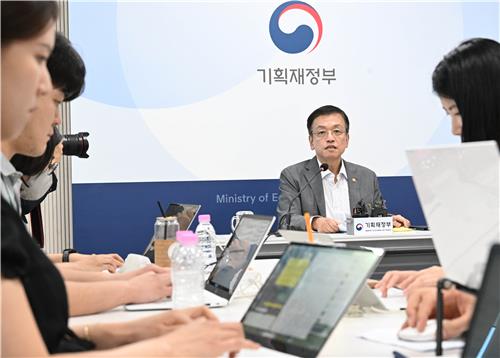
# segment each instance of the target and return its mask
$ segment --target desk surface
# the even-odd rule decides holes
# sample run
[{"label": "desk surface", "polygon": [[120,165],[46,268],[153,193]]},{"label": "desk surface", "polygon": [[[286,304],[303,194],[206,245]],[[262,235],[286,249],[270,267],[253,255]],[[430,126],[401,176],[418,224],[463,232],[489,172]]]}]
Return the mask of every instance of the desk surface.
[{"label": "desk surface", "polygon": [[[371,342],[358,337],[363,332],[380,329],[397,331],[405,319],[405,311],[392,311],[384,313],[366,313],[361,317],[344,317],[335,329],[321,352],[319,356],[393,356],[392,352],[396,350],[408,356],[433,356],[433,352],[422,353],[403,349],[379,343]],[[121,306],[100,314],[69,318],[71,326],[96,323],[125,321],[144,317],[158,313],[160,311],[153,311],[131,312],[127,311]],[[212,309],[221,321],[240,321],[252,301],[256,290],[249,296],[236,296],[227,307]],[[258,260],[253,262],[249,270],[261,273],[263,283],[279,260]],[[243,351],[239,356],[248,357],[290,356],[285,354],[265,348],[261,348],[256,351]],[[445,351],[445,355],[459,356],[459,350]],[[244,286],[245,276],[241,282]]]},{"label": "desk surface", "polygon": [[[336,233],[330,234],[318,233],[314,233],[314,236],[319,243],[350,242],[356,243],[357,242],[391,241],[398,240],[412,240],[425,239],[430,240],[432,239],[432,235],[431,231],[423,230],[412,230],[414,231],[399,232],[395,232],[383,234],[368,234],[361,236],[355,236],[344,233]],[[280,230],[281,237],[277,236],[271,234],[265,241],[265,245],[276,245],[287,244],[291,241],[307,241],[306,232],[302,231],[284,230]],[[225,245],[232,234],[221,234],[217,236],[217,243],[221,245]]]},{"label": "desk surface", "polygon": [[[399,240],[403,239],[407,240],[422,239],[431,239],[432,235],[430,231],[411,230],[413,231],[383,233],[371,234],[365,234],[361,236],[356,236],[343,233],[335,233],[331,234],[321,233],[313,233],[315,240],[319,243],[346,242],[365,242],[385,240]],[[271,244],[276,244],[293,241],[306,241],[306,232],[301,231],[283,230],[278,231],[283,237],[270,236],[266,243]]]},{"label": "desk surface", "polygon": [[[361,236],[348,235],[344,233],[328,234],[314,233],[315,242],[324,245],[344,244],[347,246],[370,246],[384,249],[385,253],[384,257],[372,276],[375,279],[380,279],[387,271],[394,270],[418,270],[440,264],[434,248],[431,231],[421,231],[415,230],[405,232],[393,232],[382,235],[378,234],[368,234]],[[305,232],[297,231],[288,231],[280,230],[281,237],[271,235],[261,248],[256,259],[263,259],[280,258],[290,241],[307,242],[307,237]],[[222,243],[230,237],[225,235],[220,237]]]}]

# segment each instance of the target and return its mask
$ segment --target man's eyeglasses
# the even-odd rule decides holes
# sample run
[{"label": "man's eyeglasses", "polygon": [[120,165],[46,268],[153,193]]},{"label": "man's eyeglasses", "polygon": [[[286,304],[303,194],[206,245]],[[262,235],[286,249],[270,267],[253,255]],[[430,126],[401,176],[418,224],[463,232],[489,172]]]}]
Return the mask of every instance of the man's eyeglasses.
[{"label": "man's eyeglasses", "polygon": [[317,138],[321,139],[326,137],[328,133],[330,133],[334,136],[336,137],[340,137],[346,133],[346,131],[342,129],[336,128],[330,130],[322,129],[315,131],[312,132],[313,136],[317,137]]}]

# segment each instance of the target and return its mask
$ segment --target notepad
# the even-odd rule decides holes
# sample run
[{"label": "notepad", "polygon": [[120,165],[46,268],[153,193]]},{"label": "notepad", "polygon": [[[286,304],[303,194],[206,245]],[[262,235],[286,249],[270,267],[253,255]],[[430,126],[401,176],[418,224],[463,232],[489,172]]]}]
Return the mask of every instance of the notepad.
[{"label": "notepad", "polygon": [[415,231],[415,229],[404,227],[393,227],[392,231],[395,232],[406,232]]}]

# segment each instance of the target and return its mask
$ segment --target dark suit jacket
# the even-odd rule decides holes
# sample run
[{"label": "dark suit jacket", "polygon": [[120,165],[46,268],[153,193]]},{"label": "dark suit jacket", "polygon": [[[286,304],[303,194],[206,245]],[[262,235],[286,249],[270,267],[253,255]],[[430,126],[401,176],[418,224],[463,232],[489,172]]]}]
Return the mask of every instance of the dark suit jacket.
[{"label": "dark suit jacket", "polygon": [[[277,212],[283,227],[283,222],[282,217],[286,214],[291,201],[311,178],[319,172],[318,160],[315,158],[310,159],[285,168],[281,173],[280,180],[280,194]],[[347,173],[349,197],[351,211],[361,199],[366,204],[374,205],[374,202],[383,200],[379,187],[376,175],[372,170],[359,165],[343,161]],[[304,212],[309,212],[311,216],[326,216],[325,199],[321,175],[317,175],[293,203],[291,209],[290,229],[297,230],[305,230]]]}]

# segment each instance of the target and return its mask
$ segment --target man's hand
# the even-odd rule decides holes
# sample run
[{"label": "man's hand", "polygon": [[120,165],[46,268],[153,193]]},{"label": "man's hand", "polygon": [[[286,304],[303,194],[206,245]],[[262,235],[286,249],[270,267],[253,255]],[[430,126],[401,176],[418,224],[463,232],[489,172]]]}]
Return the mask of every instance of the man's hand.
[{"label": "man's hand", "polygon": [[151,271],[136,276],[128,280],[129,290],[128,288],[129,298],[129,303],[147,303],[172,295],[172,284],[170,270],[164,272],[158,273]]},{"label": "man's hand", "polygon": [[59,164],[61,160],[63,153],[63,143],[61,142],[55,146],[53,154],[53,158],[51,162],[51,164]]},{"label": "man's hand", "polygon": [[137,341],[155,337],[171,332],[184,325],[198,320],[219,322],[219,320],[209,308],[205,306],[199,306],[191,308],[172,310],[144,318],[125,323],[127,326],[126,330],[133,330],[133,341]]},{"label": "man's hand", "polygon": [[214,321],[198,320],[198,321],[187,324],[164,336],[164,342],[168,344],[171,348],[168,356],[197,357],[201,356],[210,357],[219,357],[228,351],[230,357],[234,357],[236,353],[242,349],[258,349],[259,345],[249,340],[245,339],[243,329],[241,323],[222,323]]},{"label": "man's hand", "polygon": [[314,217],[312,221],[312,229],[318,232],[323,233],[334,233],[339,231],[339,224],[335,219],[322,217]]},{"label": "man's hand", "polygon": [[[444,311],[443,332],[443,338],[446,339],[457,337],[468,329],[473,313],[476,301],[476,296],[454,289],[443,291],[443,304]],[[416,327],[419,332],[423,331],[429,318],[435,317],[437,298],[437,288],[420,288],[412,291],[408,297],[407,310],[407,319],[402,327]]]},{"label": "man's hand", "polygon": [[135,270],[130,271],[123,273],[120,272],[113,275],[109,275],[110,279],[125,280],[129,280],[137,276],[139,276],[148,272],[159,273],[169,273],[170,275],[170,268],[166,267],[161,267],[157,265],[153,264],[149,264],[145,266]]},{"label": "man's hand", "polygon": [[396,228],[400,227],[404,227],[408,228],[411,224],[411,222],[407,219],[400,215],[393,215],[392,217],[393,223],[393,227],[397,227]]},{"label": "man's hand", "polygon": [[119,255],[115,253],[111,254],[103,254],[95,255],[97,254],[90,255],[84,254],[74,253],[69,255],[69,261],[77,263],[82,269],[90,271],[100,271],[107,270],[113,273],[117,271],[115,270],[123,265],[124,261]]},{"label": "man's hand", "polygon": [[444,270],[439,266],[434,266],[418,271],[416,275],[412,277],[408,278],[399,284],[399,287],[404,290],[406,296],[414,289],[424,287],[436,287],[439,280],[444,277]]},{"label": "man's hand", "polygon": [[417,271],[402,271],[395,270],[386,272],[382,279],[376,283],[374,287],[381,290],[382,297],[387,297],[388,290],[393,287],[400,288],[400,284],[405,281],[414,279],[418,273]]},{"label": "man's hand", "polygon": [[477,298],[475,295],[452,289],[453,293],[449,298],[455,301],[452,305],[455,305],[458,312],[458,314],[453,317],[444,317],[447,318],[443,322],[443,338],[446,339],[457,337],[468,330],[474,311]]},{"label": "man's hand", "polygon": [[423,287],[435,287],[438,280],[444,276],[444,270],[439,266],[434,266],[418,271],[388,271],[380,281],[374,287],[380,289],[383,297],[386,297],[389,289],[393,287],[396,287],[404,290],[405,295],[408,295],[412,290]]},{"label": "man's hand", "polygon": [[[163,340],[166,334],[170,333],[188,324],[199,321],[208,322],[218,322],[217,318],[205,305],[191,308],[171,310],[143,318],[125,322],[113,323],[95,324],[89,328],[94,335],[93,340],[100,349],[108,349],[142,341],[150,342],[162,342],[161,346],[165,347]],[[160,341],[153,340],[159,337],[163,339]],[[146,349],[144,356],[149,354]]]}]

